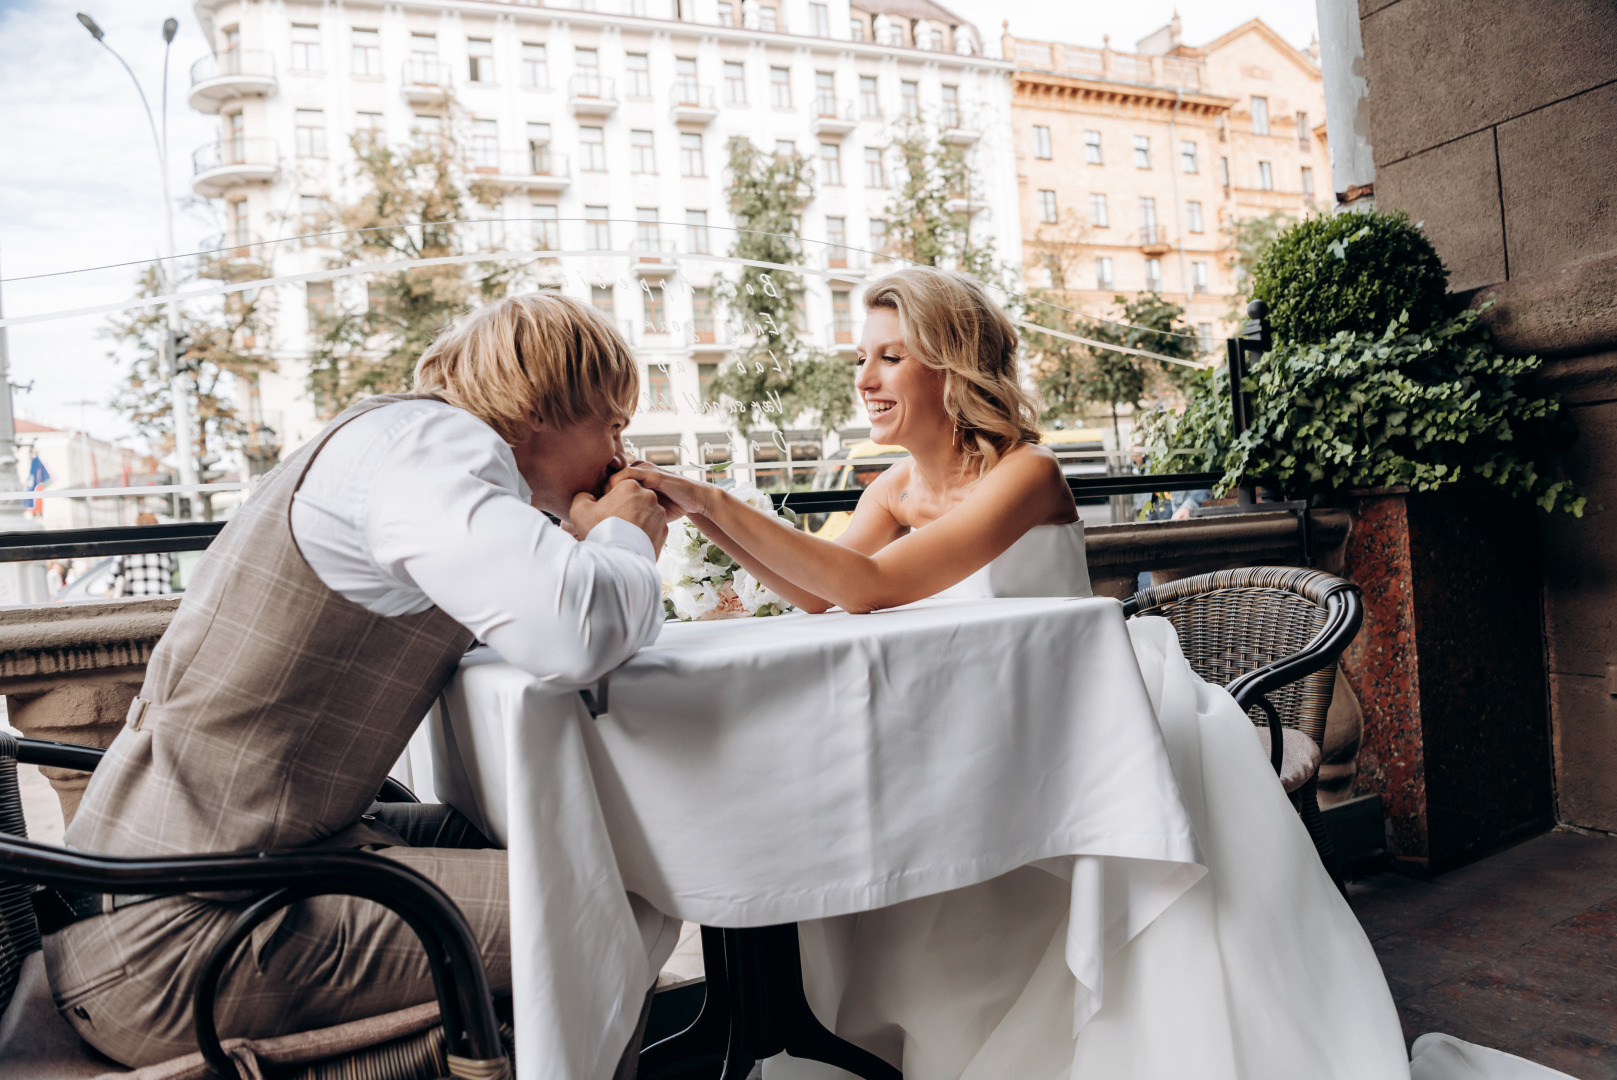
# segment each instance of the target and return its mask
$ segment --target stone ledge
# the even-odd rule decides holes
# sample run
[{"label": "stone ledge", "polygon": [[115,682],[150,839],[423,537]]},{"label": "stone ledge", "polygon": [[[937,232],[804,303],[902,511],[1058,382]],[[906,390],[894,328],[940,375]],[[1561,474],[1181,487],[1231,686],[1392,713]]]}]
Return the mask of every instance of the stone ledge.
[{"label": "stone ledge", "polygon": [[44,605],[0,609],[0,691],[7,682],[57,675],[78,675],[144,665],[180,603],[180,596],[143,599]]},{"label": "stone ledge", "polygon": [[1472,301],[1473,308],[1491,300],[1494,305],[1481,315],[1503,351],[1519,355],[1536,354],[1546,357],[1572,356],[1617,349],[1617,252],[1609,252],[1564,265],[1552,272],[1515,279],[1479,291]]}]

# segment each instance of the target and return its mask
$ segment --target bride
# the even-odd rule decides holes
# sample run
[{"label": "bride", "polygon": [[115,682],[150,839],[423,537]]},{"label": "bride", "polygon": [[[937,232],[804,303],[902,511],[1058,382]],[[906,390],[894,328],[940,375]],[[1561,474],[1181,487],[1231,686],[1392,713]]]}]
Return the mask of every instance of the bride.
[{"label": "bride", "polygon": [[[1055,875],[1031,866],[978,885],[861,914],[801,924],[805,990],[826,1026],[901,1067],[907,1080],[1055,1080],[1059,1078],[1257,1080],[1285,1077],[1398,1080],[1411,1076],[1398,1016],[1371,945],[1327,875],[1274,775],[1252,725],[1226,693],[1194,676],[1164,618],[1136,618],[1129,630],[1209,873],[1106,962],[1100,1009],[1075,1021],[1075,983],[1063,955],[1070,892]],[[1090,591],[1077,508],[1054,455],[1039,446],[1034,403],[1017,378],[1017,331],[981,285],[957,273],[910,267],[868,286],[855,386],[870,415],[872,440],[910,451],[863,492],[847,531],[834,543],[788,528],[716,486],[639,463],[621,474],[654,489],[756,577],[806,612],[868,612],[935,596],[1088,596]],[[1418,1077],[1558,1075],[1510,1058],[1535,1073],[1487,1072],[1477,1057],[1494,1053],[1448,1039]],[[829,1078],[847,1075],[818,1063],[780,1057],[765,1064],[767,1078]]]}]

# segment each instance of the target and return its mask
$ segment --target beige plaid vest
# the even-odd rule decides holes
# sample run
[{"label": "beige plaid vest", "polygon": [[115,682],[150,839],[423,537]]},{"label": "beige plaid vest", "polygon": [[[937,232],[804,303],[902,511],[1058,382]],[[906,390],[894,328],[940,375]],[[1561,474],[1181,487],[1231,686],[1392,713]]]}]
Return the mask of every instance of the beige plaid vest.
[{"label": "beige plaid vest", "polygon": [[127,722],[95,772],[65,840],[78,850],[126,856],[238,852],[320,844],[346,846],[385,841],[359,819],[474,637],[437,607],[417,614],[391,617],[374,614],[324,585],[299,553],[290,526],[292,499],[316,454],[338,429],[363,412],[422,395],[374,397],[355,405],[264,478],[207,551],[169,627],[156,647]]}]

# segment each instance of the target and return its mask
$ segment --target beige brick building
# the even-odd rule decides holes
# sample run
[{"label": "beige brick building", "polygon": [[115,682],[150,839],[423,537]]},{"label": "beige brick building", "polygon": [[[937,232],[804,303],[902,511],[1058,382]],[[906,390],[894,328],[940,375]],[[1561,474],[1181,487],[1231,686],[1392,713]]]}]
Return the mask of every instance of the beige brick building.
[{"label": "beige brick building", "polygon": [[1325,131],[1324,94],[1316,47],[1300,51],[1257,18],[1198,48],[1181,43],[1178,17],[1137,44],[1135,53],[1076,46],[1004,35],[1003,54],[1016,63],[1012,112],[1021,199],[1025,278],[1028,287],[1065,289],[1076,309],[1098,316],[1116,315],[1115,295],[1154,291],[1186,308],[1188,320],[1209,345],[1226,333],[1234,303],[1235,275],[1228,223],[1277,211],[1300,216],[1312,205],[1332,202]]}]

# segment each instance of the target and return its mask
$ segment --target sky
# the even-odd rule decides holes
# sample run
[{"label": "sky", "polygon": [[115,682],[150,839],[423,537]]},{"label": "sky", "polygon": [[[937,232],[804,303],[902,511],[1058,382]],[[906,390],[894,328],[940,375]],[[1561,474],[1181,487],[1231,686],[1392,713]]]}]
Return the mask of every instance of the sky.
[{"label": "sky", "polygon": [[[185,99],[190,64],[209,50],[186,0],[0,0],[0,279],[0,300],[9,316],[69,308],[132,296],[138,266],[93,270],[89,268],[153,258],[162,248],[160,174],[150,129],[130,77],[73,17],[79,9],[93,15],[143,84],[154,111],[160,108],[164,48],[159,27],[171,15],[180,21],[169,69],[169,174],[178,252],[197,250],[223,231],[216,210],[190,192],[190,152],[215,140],[217,120],[190,110]],[[109,405],[124,370],[99,332],[105,317],[83,317],[9,329],[11,374],[18,416],[59,428],[86,428],[101,438],[127,438],[129,426]],[[1170,20],[1176,6],[1169,0],[1138,0],[1128,6],[1089,0],[947,0],[946,6],[977,24],[985,38],[997,37],[1003,18],[1017,35],[1098,46],[1106,34],[1121,50]],[[1313,0],[1185,0],[1181,10],[1184,41],[1199,45],[1257,15],[1298,46],[1306,45],[1316,27]],[[65,272],[60,276],[29,281],[17,277]]]}]

